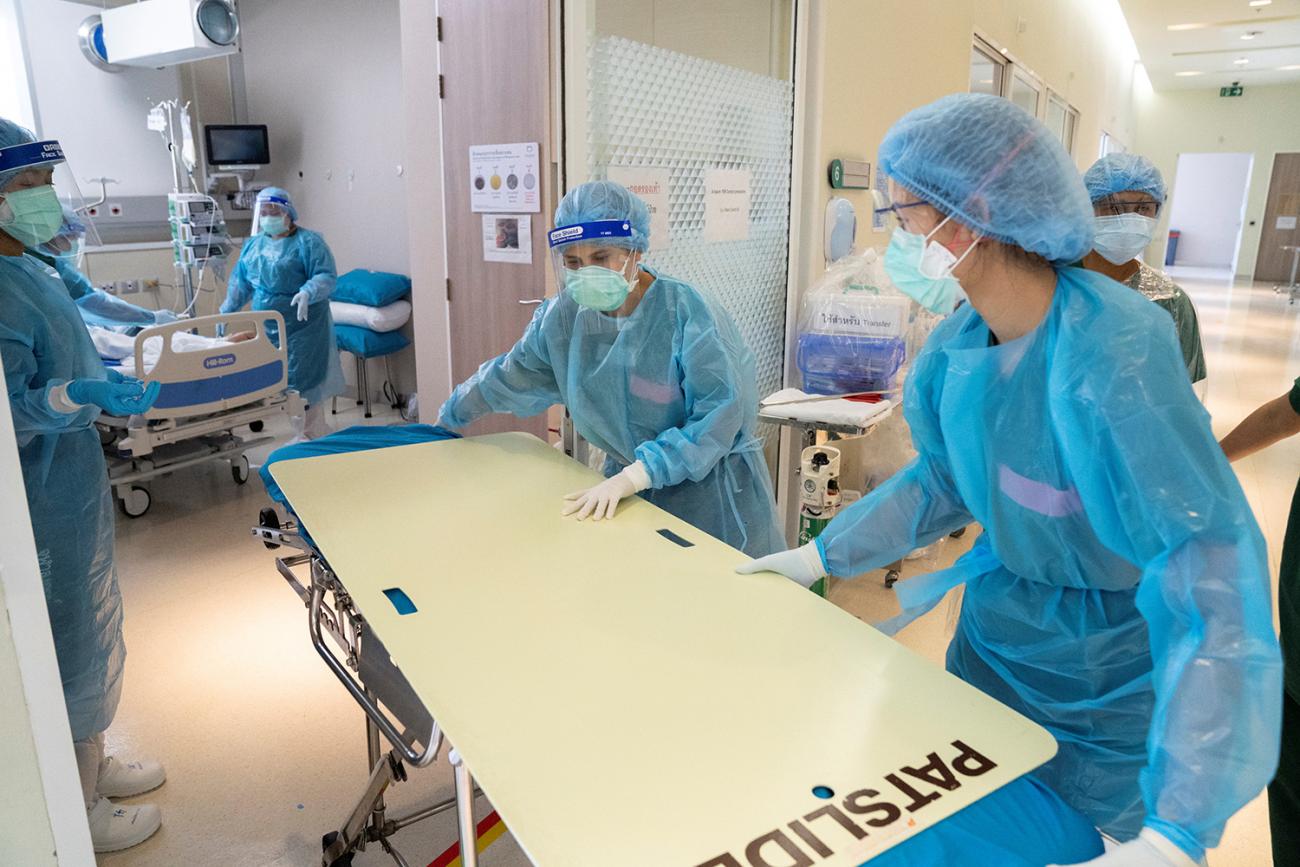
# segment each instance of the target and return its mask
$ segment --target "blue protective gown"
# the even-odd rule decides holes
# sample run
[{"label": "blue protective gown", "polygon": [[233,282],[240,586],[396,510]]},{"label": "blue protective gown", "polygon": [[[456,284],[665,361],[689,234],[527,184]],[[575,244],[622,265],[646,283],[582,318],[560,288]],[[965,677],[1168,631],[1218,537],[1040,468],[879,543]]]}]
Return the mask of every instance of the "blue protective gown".
[{"label": "blue protective gown", "polygon": [[541,304],[520,341],[507,353],[485,363],[456,389],[440,410],[440,423],[458,430],[495,411],[531,417],[560,402],[566,406],[580,435],[607,453],[605,473],[610,477],[638,459],[644,463],[652,485],[639,496],[755,558],[785,548],[775,520],[774,497],[760,441],[755,436],[758,400],[753,357],[727,314],[688,284],[642,268],[656,277],[630,316],[617,317],[579,306],[563,292]]},{"label": "blue protective gown", "polygon": [[155,324],[155,312],[117,298],[93,286],[87,277],[78,270],[72,262],[62,258],[52,257],[52,264],[87,324],[108,327],[127,325],[136,326],[150,326]]},{"label": "blue protective gown", "polygon": [[[283,316],[288,334],[288,385],[299,392],[308,404],[314,404],[340,393],[344,384],[328,301],[334,290],[337,275],[333,256],[321,235],[299,227],[286,237],[276,239],[259,233],[244,243],[239,259],[229,277],[227,298],[220,308],[221,313],[238,312],[251,298],[253,310],[275,310]],[[309,294],[310,304],[307,322],[299,322],[292,299],[301,289]],[[272,328],[267,329],[273,341],[277,339]]]},{"label": "blue protective gown", "polygon": [[831,573],[848,577],[884,565],[975,520],[985,528],[974,548],[951,570],[900,584],[900,601],[919,612],[964,579],[962,615],[946,660],[949,670],[1052,731],[1062,749],[1037,775],[1104,830],[1122,839],[1133,837],[1145,822],[1195,856],[1218,842],[1225,821],[1268,783],[1277,759],[1281,670],[1272,623],[1266,550],[1251,511],[1192,390],[1167,313],[1103,276],[1072,268],[1061,270],[1050,312],[1034,332],[1004,345],[991,345],[990,330],[970,304],[939,324],[915,363],[905,387],[905,407],[918,455],[904,470],[833,520],[817,540]]},{"label": "blue protective gown", "polygon": [[125,651],[122,632],[122,603],[114,566],[114,517],[101,444],[93,423],[100,409],[89,405],[70,415],[52,409],[48,399],[51,388],[75,379],[106,379],[106,373],[77,309],[59,278],[43,263],[28,255],[18,257],[0,256],[0,350],[38,556],[73,738],[82,740],[105,730],[113,719],[120,695]]}]

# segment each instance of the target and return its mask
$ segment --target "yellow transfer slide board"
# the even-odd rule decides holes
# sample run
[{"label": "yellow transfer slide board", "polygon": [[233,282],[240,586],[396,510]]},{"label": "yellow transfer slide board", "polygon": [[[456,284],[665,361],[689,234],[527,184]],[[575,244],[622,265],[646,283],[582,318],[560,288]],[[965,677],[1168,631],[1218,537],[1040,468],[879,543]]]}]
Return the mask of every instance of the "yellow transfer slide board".
[{"label": "yellow transfer slide board", "polygon": [[[744,555],[641,499],[624,500],[614,520],[596,523],[561,517],[562,496],[600,481],[600,476],[528,434],[499,434],[275,463],[271,471],[307,531],[533,862],[540,867],[745,867],[767,864],[857,865],[1048,761],[1057,748],[1049,733],[810,592],[775,574],[740,576],[732,572]],[[401,615],[384,590],[403,590],[417,610]]]}]

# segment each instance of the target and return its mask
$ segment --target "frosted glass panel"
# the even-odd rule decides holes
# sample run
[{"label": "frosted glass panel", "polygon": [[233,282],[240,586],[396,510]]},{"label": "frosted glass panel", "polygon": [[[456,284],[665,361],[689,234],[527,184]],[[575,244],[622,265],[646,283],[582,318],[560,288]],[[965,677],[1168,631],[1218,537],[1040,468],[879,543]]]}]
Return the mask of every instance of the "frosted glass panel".
[{"label": "frosted glass panel", "polygon": [[[588,172],[592,179],[606,178],[613,167],[654,170],[667,180],[667,244],[657,237],[646,263],[713,296],[730,312],[755,355],[760,396],[781,386],[784,346],[793,94],[792,83],[615,36],[595,40],[589,47]],[[714,169],[745,170],[750,177],[748,235],[746,240],[705,241],[705,174]]]}]

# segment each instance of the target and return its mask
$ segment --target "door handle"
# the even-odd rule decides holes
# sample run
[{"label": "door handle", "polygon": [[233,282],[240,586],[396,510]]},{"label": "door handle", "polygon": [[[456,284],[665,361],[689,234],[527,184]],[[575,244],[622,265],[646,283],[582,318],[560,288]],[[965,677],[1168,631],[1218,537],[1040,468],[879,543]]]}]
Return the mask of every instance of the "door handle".
[{"label": "door handle", "polygon": [[518,304],[526,306],[535,305],[539,305],[543,303],[545,299],[540,298],[538,299],[518,300]]}]

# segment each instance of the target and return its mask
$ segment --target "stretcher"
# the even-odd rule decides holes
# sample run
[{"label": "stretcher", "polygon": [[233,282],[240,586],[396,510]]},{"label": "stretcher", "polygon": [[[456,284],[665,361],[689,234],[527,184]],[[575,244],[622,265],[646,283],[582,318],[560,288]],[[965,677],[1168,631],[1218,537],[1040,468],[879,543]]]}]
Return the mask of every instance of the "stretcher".
[{"label": "stretcher", "polygon": [[[305,406],[299,394],[288,387],[287,349],[270,338],[266,323],[276,324],[275,334],[284,333],[281,314],[268,311],[225,314],[183,320],[143,329],[134,336],[130,354],[112,364],[122,374],[161,384],[158,400],[146,414],[122,418],[103,412],[97,422],[113,489],[124,514],[138,518],[148,511],[152,498],[147,484],[154,478],[210,461],[229,461],[234,482],[244,485],[250,474],[246,451],[272,441],[270,436],[259,436],[271,419],[301,415]],[[212,331],[219,325],[229,334],[252,334],[250,339],[233,341],[201,336],[194,331]]]},{"label": "stretcher", "polygon": [[[322,838],[322,865],[340,867],[373,842],[405,866],[389,837],[414,820],[455,808],[464,867],[476,867],[474,801],[476,780],[531,861],[540,867],[775,867],[779,865],[1026,864],[1083,860],[1101,852],[1091,827],[1024,776],[1056,753],[1048,732],[935,667],[855,618],[777,575],[737,576],[732,570],[743,555],[639,498],[624,502],[615,521],[596,523],[561,518],[560,498],[600,477],[528,434],[503,434],[463,440],[437,428],[415,426],[353,429],[274,453],[262,470],[269,491],[291,514],[264,509],[253,535],[269,546],[292,546],[299,553],[277,557],[278,570],[308,608],[313,647],[366,713],[372,774],[353,812]],[[457,796],[403,818],[388,818],[382,797],[387,788],[435,759],[446,739]],[[999,839],[991,860],[966,854],[977,834]]]}]

